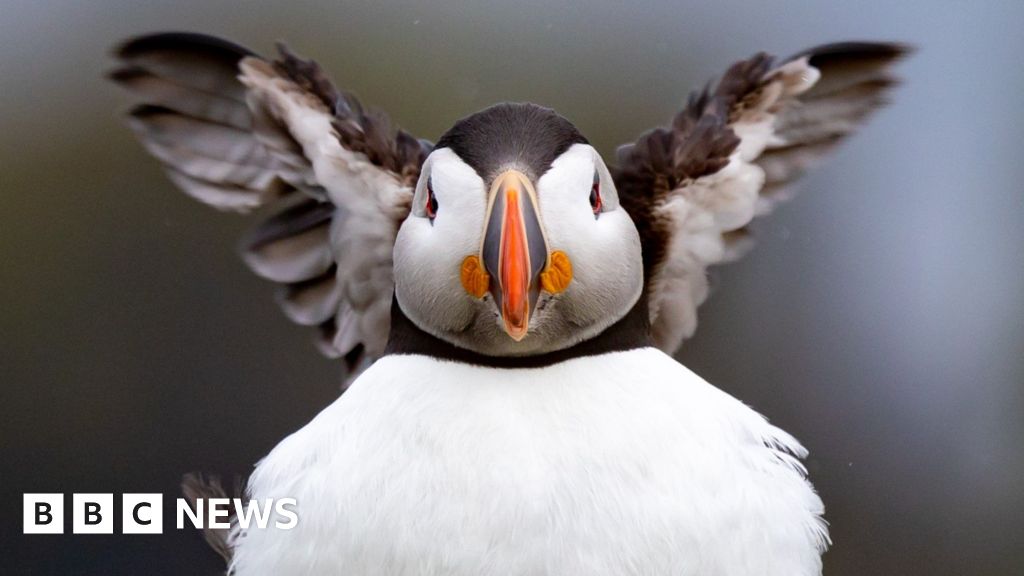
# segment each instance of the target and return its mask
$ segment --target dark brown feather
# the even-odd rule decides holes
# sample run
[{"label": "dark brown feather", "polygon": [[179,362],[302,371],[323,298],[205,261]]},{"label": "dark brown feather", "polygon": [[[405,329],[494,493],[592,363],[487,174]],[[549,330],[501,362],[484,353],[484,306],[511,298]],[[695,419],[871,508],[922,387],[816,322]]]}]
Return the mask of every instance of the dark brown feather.
[{"label": "dark brown feather", "polygon": [[243,57],[255,55],[246,48],[222,39],[195,33],[168,32],[141,36],[128,40],[115,50],[116,57],[122,62],[148,71],[160,77],[170,79],[182,85],[245,103],[245,88],[237,79],[237,64]]},{"label": "dark brown feather", "polygon": [[801,95],[801,99],[812,99],[857,84],[888,76],[888,69],[896,62],[912,52],[912,48],[906,44],[883,42],[843,42],[822,45],[805,50],[788,59],[793,60],[802,57],[807,57],[810,64],[821,72],[821,79],[807,92]]},{"label": "dark brown feather", "polygon": [[[240,478],[236,478],[233,495],[229,496],[221,484],[219,477],[215,476],[206,477],[198,473],[190,473],[183,477],[181,488],[185,498],[195,512],[199,501],[207,501],[214,498],[238,498],[242,500],[243,505],[247,502]],[[233,555],[230,542],[230,529],[220,529],[207,526],[203,531],[204,540],[229,566]],[[233,513],[229,518],[229,522],[233,522],[234,518]]]},{"label": "dark brown feather", "polygon": [[149,104],[174,111],[184,115],[232,126],[245,130],[251,127],[251,117],[248,109],[243,102],[218,94],[192,88],[172,78],[162,77],[144,68],[133,65],[126,65],[115,69],[108,74],[108,79],[118,84]]},{"label": "dark brown feather", "polygon": [[762,196],[767,200],[801,176],[861,125],[875,112],[888,103],[888,96],[899,83],[892,73],[892,65],[910,52],[909,46],[895,43],[846,42],[820,46],[798,53],[793,59],[807,57],[809,63],[820,71],[821,77],[815,85],[778,111],[775,126],[775,135],[785,144],[769,146],[757,161],[766,173],[765,190]]},{"label": "dark brown feather", "polygon": [[[699,178],[711,175],[725,167],[740,141],[731,125],[773,113],[772,138],[756,162],[766,174],[758,206],[763,210],[789,196],[791,182],[841,141],[884,104],[896,80],[890,73],[891,65],[909,51],[901,44],[854,42],[821,46],[796,54],[789,62],[803,57],[821,73],[818,82],[805,92],[775,92],[781,85],[772,83],[783,73],[770,55],[761,53],[732,65],[717,83],[712,83],[690,95],[685,106],[666,127],[657,128],[641,135],[636,142],[618,149],[618,168],[613,171],[622,206],[630,213],[640,233],[648,291],[662,270],[673,235],[679,233],[659,210],[673,193]],[[723,259],[735,259],[750,243],[748,228],[722,231]],[[795,73],[787,82],[798,82],[807,78]],[[789,94],[776,102],[777,94]]]},{"label": "dark brown feather", "polygon": [[640,137],[635,144],[619,149],[618,166],[614,173],[621,203],[634,220],[640,232],[645,268],[645,277],[649,279],[655,275],[657,267],[664,260],[671,233],[670,224],[659,220],[653,209],[674,190],[695,179],[715,173],[724,167],[740,141],[728,124],[731,114],[746,97],[760,89],[764,75],[771,68],[772,58],[762,53],[732,65],[717,84],[709,84],[702,90],[691,94],[685,107],[673,118],[669,127],[651,130]]},{"label": "dark brown feather", "polygon": [[278,47],[280,57],[275,63],[276,68],[294,82],[315,96],[334,116],[333,125],[342,144],[347,149],[364,154],[372,163],[398,175],[406,186],[414,184],[419,174],[420,167],[432,148],[431,144],[416,139],[407,133],[394,127],[389,117],[380,111],[365,111],[356,95],[337,89],[315,61],[302,59],[279,42]]}]

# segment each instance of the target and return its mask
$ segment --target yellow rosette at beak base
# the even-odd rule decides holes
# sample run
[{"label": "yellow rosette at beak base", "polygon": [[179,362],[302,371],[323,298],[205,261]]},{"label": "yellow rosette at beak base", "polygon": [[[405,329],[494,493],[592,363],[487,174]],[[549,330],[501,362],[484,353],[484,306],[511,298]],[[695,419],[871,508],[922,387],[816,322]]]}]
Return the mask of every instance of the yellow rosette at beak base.
[{"label": "yellow rosette at beak base", "polygon": [[541,272],[540,277],[541,288],[546,291],[552,294],[558,294],[565,291],[573,277],[572,265],[568,255],[561,251],[553,251],[550,256],[548,265],[545,270]]},{"label": "yellow rosette at beak base", "polygon": [[489,276],[477,255],[469,255],[462,261],[460,272],[460,276],[462,284],[466,292],[478,299],[483,298],[489,287]]}]

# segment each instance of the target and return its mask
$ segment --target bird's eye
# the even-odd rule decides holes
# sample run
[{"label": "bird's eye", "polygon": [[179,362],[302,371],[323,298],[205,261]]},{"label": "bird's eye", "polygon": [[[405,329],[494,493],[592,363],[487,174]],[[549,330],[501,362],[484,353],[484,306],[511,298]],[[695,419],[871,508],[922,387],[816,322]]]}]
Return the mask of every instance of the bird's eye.
[{"label": "bird's eye", "polygon": [[600,182],[599,175],[595,172],[594,178],[590,194],[590,202],[595,218],[597,218],[602,210],[602,201],[600,193]]},{"label": "bird's eye", "polygon": [[427,189],[427,193],[425,203],[425,214],[432,223],[436,217],[438,206],[437,200],[432,188],[432,183],[428,178]]}]

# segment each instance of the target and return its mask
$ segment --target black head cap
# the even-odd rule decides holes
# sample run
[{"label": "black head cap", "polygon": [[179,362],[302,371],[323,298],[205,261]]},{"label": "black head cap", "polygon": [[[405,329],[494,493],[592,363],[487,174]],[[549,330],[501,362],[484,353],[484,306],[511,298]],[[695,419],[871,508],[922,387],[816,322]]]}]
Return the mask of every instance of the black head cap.
[{"label": "black head cap", "polygon": [[470,166],[486,181],[490,181],[504,168],[513,166],[521,170],[532,179],[537,179],[549,169],[552,162],[574,143],[588,143],[574,125],[551,109],[528,103],[503,103],[492,106],[458,121],[437,143],[435,148],[448,147]]}]

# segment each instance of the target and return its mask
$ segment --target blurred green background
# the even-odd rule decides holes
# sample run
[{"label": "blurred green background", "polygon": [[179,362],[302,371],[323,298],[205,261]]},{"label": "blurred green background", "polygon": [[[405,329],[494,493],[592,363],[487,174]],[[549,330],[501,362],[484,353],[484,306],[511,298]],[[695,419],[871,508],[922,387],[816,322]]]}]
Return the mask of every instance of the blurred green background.
[{"label": "blurred green background", "polygon": [[703,309],[698,334],[679,355],[682,361],[801,439],[812,450],[808,468],[826,504],[834,545],[824,560],[829,575],[1011,575],[1024,573],[1024,168],[1021,160],[1024,2],[1001,2],[649,2],[333,2],[227,3],[214,0],[61,2],[0,0],[0,335],[0,485],[4,493],[0,534],[2,574],[215,574],[219,563],[193,530],[174,531],[172,511],[164,536],[21,536],[22,492],[163,492],[170,502],[182,473],[193,470],[245,476],[255,461],[337,396],[340,370],[310,347],[306,330],[291,325],[271,302],[271,287],[252,276],[236,256],[235,245],[249,220],[208,210],[175,190],[120,122],[125,96],[104,81],[111,45],[127,36],[169,28],[217,33],[267,53],[277,38],[321,62],[336,80],[419,136],[434,140],[459,117],[500,100],[528,100],[553,107],[572,119],[604,154],[669,117],[689,92],[735,60],[763,49],[782,55],[822,42],[844,39],[890,39],[914,43],[921,50],[899,69],[906,81],[890,107],[804,183],[802,196],[756,227],[760,246],[742,262],[714,271],[715,294]]}]

